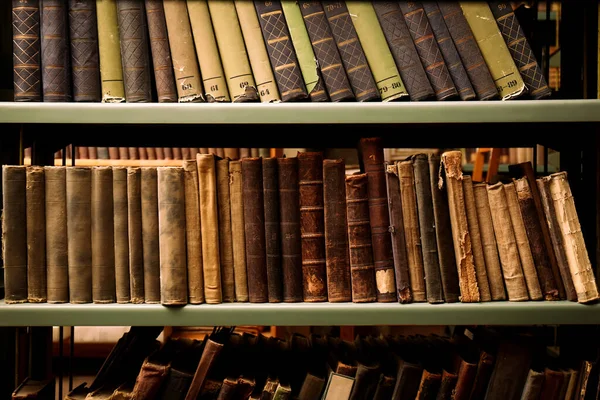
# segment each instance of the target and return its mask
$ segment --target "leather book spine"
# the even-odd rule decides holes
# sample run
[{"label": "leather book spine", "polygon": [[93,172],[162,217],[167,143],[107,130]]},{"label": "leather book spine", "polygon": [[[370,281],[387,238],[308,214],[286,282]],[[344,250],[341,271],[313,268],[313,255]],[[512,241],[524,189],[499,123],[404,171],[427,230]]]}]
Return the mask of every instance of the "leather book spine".
[{"label": "leather book spine", "polygon": [[[140,167],[127,167],[127,201],[128,223],[128,239],[129,263],[130,297],[131,303],[138,304],[144,303],[145,299],[145,267],[144,263],[146,255],[144,249],[146,243],[151,243],[144,241],[142,205],[142,173]],[[146,240],[150,238],[146,234]]]},{"label": "leather book spine", "polygon": [[348,10],[344,2],[338,1],[323,1],[323,7],[343,63],[346,72],[353,91],[357,101],[361,102],[374,101],[380,101],[381,97],[369,66],[363,49],[361,45]]},{"label": "leather book spine", "polygon": [[204,384],[200,392],[199,397],[200,398],[216,399],[217,398],[222,387],[223,382],[221,380],[211,379],[207,379]]},{"label": "leather book spine", "polygon": [[30,303],[43,303],[47,302],[46,246],[45,203],[45,193],[44,168],[40,166],[32,166],[26,166],[25,182],[26,186],[25,196],[26,214],[27,272],[26,270],[27,284],[27,301]]},{"label": "leather book spine", "polygon": [[129,244],[128,225],[128,200],[127,177],[127,167],[115,167],[112,168],[113,180],[113,197],[114,219],[114,242],[115,264],[115,277],[116,299],[116,303],[129,303],[131,299],[130,292]]},{"label": "leather book spine", "polygon": [[491,353],[486,352],[485,350],[481,350],[474,380],[472,384],[472,388],[469,399],[484,399],[486,394],[487,389],[495,363],[495,356]]},{"label": "leather book spine", "polygon": [[518,249],[518,253],[528,290],[530,299],[535,300],[542,300],[543,296],[538,275],[528,239],[524,222],[519,205],[514,183],[508,183],[504,185],[509,212]]},{"label": "leather book spine", "polygon": [[248,302],[248,289],[246,263],[245,236],[242,180],[241,161],[229,161],[229,168],[230,180],[229,178],[230,192],[231,230],[232,234],[233,258],[235,294],[235,302]]},{"label": "leather book spine", "polygon": [[443,182],[440,177],[440,155],[431,153],[428,157],[429,167],[435,230],[437,249],[439,260],[440,275],[444,296],[445,303],[454,303],[459,301],[460,293],[458,273],[454,251],[451,225],[448,202],[448,196],[446,187],[440,187],[440,182]]},{"label": "leather book spine", "polygon": [[150,46],[155,85],[159,103],[173,102],[177,102],[177,92],[176,88],[171,54],[163,5],[162,0],[145,0],[145,7],[148,32],[148,39]]},{"label": "leather book spine", "polygon": [[350,302],[352,298],[352,288],[350,272],[348,241],[348,231],[346,203],[345,163],[343,159],[323,160],[323,183],[325,234],[325,244],[328,298],[328,302]]},{"label": "leather book spine", "polygon": [[409,303],[413,300],[410,282],[409,264],[406,246],[401,196],[400,191],[400,182],[396,163],[392,162],[386,162],[385,166],[386,170],[386,181],[388,204],[390,219],[390,231],[395,273],[395,278],[398,300],[401,303]]},{"label": "leather book spine", "polygon": [[174,159],[173,148],[169,147],[164,147],[163,150],[164,155],[164,159],[168,160],[172,160]]},{"label": "leather book spine", "polygon": [[427,299],[426,295],[425,276],[421,246],[416,194],[413,166],[412,161],[407,160],[397,163],[398,173],[402,203],[404,229],[410,277],[410,281],[414,302],[425,302]]},{"label": "leather book spine", "polygon": [[504,183],[498,182],[499,183],[487,186],[489,203],[492,216],[492,221],[497,243],[500,260],[503,272],[504,280],[509,301],[525,301],[530,299],[529,294],[519,254],[519,247],[516,239],[505,188]]},{"label": "leather book spine", "polygon": [[418,391],[415,400],[435,400],[441,384],[442,373],[436,373],[425,370],[424,369],[421,379]]},{"label": "leather book spine", "polygon": [[109,159],[108,151],[108,147],[97,147],[97,152],[98,158],[96,159]]},{"label": "leather book spine", "polygon": [[168,306],[175,305],[184,305],[188,303],[187,278],[186,220],[184,176],[183,167],[157,167],[159,226],[160,283],[161,304]]},{"label": "leather book spine", "polygon": [[175,147],[172,148],[173,155],[173,159],[176,160],[182,160],[183,158],[183,156],[181,148]]},{"label": "leather book spine", "polygon": [[324,208],[323,189],[323,155],[319,152],[298,152],[298,159],[300,215],[302,267],[303,299],[307,302],[318,302],[327,301],[327,284],[326,265]]},{"label": "leather book spine", "polygon": [[470,399],[470,396],[473,386],[477,372],[477,364],[468,362],[464,360],[461,360],[460,365],[458,372],[458,376],[454,396],[454,400],[466,400]]},{"label": "leather book spine", "polygon": [[540,394],[541,394],[545,376],[544,372],[537,371],[531,368],[528,373],[526,381],[521,395],[521,399],[526,400],[534,400],[540,399]]},{"label": "leather book spine", "polygon": [[180,400],[185,399],[193,378],[192,374],[186,370],[171,367],[169,374],[166,379],[161,390],[161,396],[164,398],[171,398]]},{"label": "leather book spine", "polygon": [[278,177],[280,216],[281,251],[282,259],[283,302],[299,302],[303,301],[302,241],[301,236],[300,219],[300,195],[299,191],[298,158],[294,157],[291,158],[278,158]]},{"label": "leather book spine", "polygon": [[200,213],[202,246],[202,253],[204,284],[205,301],[210,304],[216,304],[223,302],[221,270],[220,262],[219,233],[217,190],[217,181],[215,155],[209,154],[197,154],[197,161],[199,184]]},{"label": "leather book spine", "polygon": [[473,259],[475,264],[476,274],[480,295],[480,301],[485,302],[492,300],[487,273],[478,219],[474,196],[472,179],[470,175],[464,175],[462,181],[468,227],[471,240],[471,247],[473,255]]},{"label": "leather book spine", "polygon": [[233,102],[255,102],[259,100],[259,96],[244,41],[234,2],[231,0],[227,1],[215,0],[208,0],[208,5],[216,39],[222,62],[223,68],[227,82],[230,95]]},{"label": "leather book spine", "polygon": [[349,82],[343,63],[322,5],[319,1],[299,1],[299,4],[311,43],[322,75],[324,79],[326,89],[332,102],[354,101],[355,97]]},{"label": "leather book spine", "polygon": [[268,288],[268,302],[275,303],[283,301],[283,283],[281,259],[279,209],[278,171],[276,158],[262,158],[262,176],[264,207],[266,264]]},{"label": "leather book spine", "polygon": [[[137,147],[128,147],[127,150],[127,159],[134,160],[139,160],[147,158],[148,157],[142,158],[141,150],[143,148],[138,149]],[[145,147],[143,150],[144,150],[145,153]]]},{"label": "leather book spine", "polygon": [[348,228],[349,256],[350,264],[352,291],[352,301],[357,303],[374,302],[377,300],[377,296],[374,264],[373,260],[372,241],[370,229],[368,202],[368,178],[366,174],[348,175],[345,180],[346,188],[346,200]]},{"label": "leather book spine", "polygon": [[399,5],[404,17],[419,56],[434,90],[437,100],[446,100],[456,97],[458,93],[440,50],[424,9],[420,2],[399,1]]},{"label": "leather book spine", "polygon": [[67,214],[66,183],[66,167],[60,166],[47,166],[44,173],[45,181],[45,218],[46,232],[54,232],[50,235],[46,235],[47,290],[47,299],[48,303],[66,303],[69,301],[68,278],[68,259],[67,248],[68,244],[67,231]]},{"label": "leather book spine", "polygon": [[396,377],[387,376],[382,373],[380,376],[375,392],[373,396],[373,400],[386,400],[392,398],[393,391],[396,381]]},{"label": "leather book spine", "polygon": [[373,5],[388,45],[399,71],[402,80],[405,84],[411,100],[416,101],[426,100],[434,97],[434,92],[420,59],[403,15],[397,2],[374,1]]},{"label": "leather book spine", "polygon": [[[241,148],[239,149],[240,159],[242,159],[246,157],[250,157],[250,148]],[[202,148],[200,152],[203,153]],[[206,151],[207,151],[207,149],[203,149]]]},{"label": "leather book spine", "polygon": [[293,43],[290,39],[290,35],[280,1],[264,1],[254,0],[254,5],[258,15],[262,33],[267,49],[281,98],[283,102],[301,101],[309,99],[307,91],[298,62]]},{"label": "leather book spine", "polygon": [[236,398],[237,391],[239,390],[239,382],[237,378],[230,377],[226,377],[223,381],[219,393],[215,400],[232,400]]},{"label": "leather book spine", "polygon": [[[66,193],[67,215],[68,259],[69,297],[71,303],[92,303],[92,259],[91,198],[92,192],[91,169],[83,167],[71,167],[66,170]],[[5,242],[5,246],[9,244]]]},{"label": "leather book spine", "polygon": [[38,102],[42,101],[42,73],[40,68],[41,64],[40,15],[39,0],[12,0],[13,68],[14,94],[14,101],[19,102],[25,101],[30,102]]},{"label": "leather book spine", "polygon": [[390,226],[385,173],[383,147],[380,138],[362,138],[359,145],[364,171],[368,175],[369,207],[374,263],[377,287],[377,302],[392,302],[397,301],[391,238],[389,234],[389,224]]},{"label": "leather book spine", "polygon": [[152,147],[147,147],[145,148],[146,152],[148,161],[149,160],[156,160],[157,158],[156,149]]},{"label": "leather book spine", "polygon": [[120,159],[119,152],[119,148],[117,147],[110,147],[108,148],[109,154],[109,159],[116,160]]},{"label": "leather book spine", "polygon": [[466,70],[462,62],[455,45],[452,40],[440,9],[435,1],[422,1],[422,5],[442,55],[460,98],[464,101],[476,99],[476,95]]},{"label": "leather book spine", "polygon": [[539,399],[549,399],[558,398],[558,394],[560,394],[560,389],[564,381],[564,375],[563,371],[550,368],[549,366],[544,369],[544,381],[541,388],[540,395]]},{"label": "leather book spine", "polygon": [[240,377],[238,380],[238,387],[236,393],[236,397],[238,396],[243,399],[249,398],[254,391],[256,383],[255,379],[249,378]]},{"label": "leather book spine", "polygon": [[[268,53],[263,39],[260,25],[256,11],[252,2],[245,0],[234,0],[234,3],[239,23],[251,68],[252,73],[256,82],[256,87],[261,102],[279,102],[280,98]],[[239,157],[229,157],[236,160]]]},{"label": "leather book spine", "polygon": [[112,303],[116,302],[115,265],[114,227],[113,184],[113,176],[111,167],[94,166],[92,170],[92,200],[91,204],[92,254],[92,294],[94,303]]},{"label": "leather book spine", "polygon": [[141,102],[152,102],[151,83],[151,71],[148,41],[148,29],[145,9],[144,4],[141,0],[117,0],[118,24],[125,93],[126,102],[130,103]]},{"label": "leather book spine", "polygon": [[569,382],[568,382],[564,397],[567,399],[571,399],[574,397],[579,379],[580,377],[580,372],[577,370],[573,369],[569,369],[568,371],[569,377]]},{"label": "leather book spine", "polygon": [[537,100],[550,97],[552,93],[543,74],[542,70],[519,22],[513,10],[513,7],[509,1],[491,1],[489,5],[508,48],[529,91],[529,94],[532,98]]},{"label": "leather book spine", "polygon": [[444,171],[446,188],[448,195],[448,202],[455,256],[458,271],[460,292],[461,293],[460,302],[480,302],[480,297],[472,251],[471,246],[471,241],[468,229],[462,181],[463,177],[462,170],[462,153],[459,151],[447,151],[442,154],[441,161]]},{"label": "leather book spine", "polygon": [[474,37],[470,26],[463,14],[460,4],[456,1],[438,1],[437,3],[443,16],[448,29],[479,100],[490,100],[498,98],[499,94],[489,69],[484,59],[480,49]]},{"label": "leather book spine", "polygon": [[[225,157],[230,159],[231,160],[237,160],[240,158],[239,155],[239,149],[237,148],[224,148],[224,155]],[[194,154],[193,152],[193,156],[198,153],[196,150]]]},{"label": "leather book spine", "polygon": [[[69,18],[70,58],[73,99],[76,102],[101,102],[101,96],[98,39],[96,7],[94,0],[69,0]],[[90,158],[96,159],[90,153]]]},{"label": "leather book spine", "polygon": [[288,400],[292,399],[292,390],[290,386],[288,385],[282,384],[280,383],[277,387],[273,396],[272,400]]},{"label": "leather book spine", "polygon": [[163,0],[163,6],[167,31],[172,64],[177,92],[178,102],[184,103],[195,102],[203,102],[205,99],[203,94],[204,90],[202,82],[194,45],[194,37],[190,23],[190,17],[188,13],[188,9],[185,2],[178,0]]},{"label": "leather book spine", "polygon": [[491,298],[493,301],[506,300],[506,295],[504,287],[504,281],[498,253],[496,238],[494,233],[486,183],[478,183],[473,185],[473,192],[482,245]]},{"label": "leather book spine", "polygon": [[326,384],[325,379],[311,374],[308,372],[298,395],[298,400],[309,400],[321,397]]},{"label": "leather book spine", "polygon": [[69,25],[67,21],[67,0],[41,0],[41,53],[43,102],[70,102],[72,99],[71,90],[70,59],[68,35],[68,31]]},{"label": "leather book spine", "polygon": [[453,400],[456,386],[458,378],[458,375],[445,370],[442,372],[442,376],[440,385],[436,400]]},{"label": "leather book spine", "polygon": [[200,211],[199,190],[199,182],[197,164],[196,160],[183,160],[184,180],[185,210],[186,240],[188,299],[189,304],[199,304],[204,303],[204,282],[202,258],[202,245]]},{"label": "leather book spine", "polygon": [[118,13],[116,0],[96,0],[98,36],[100,74],[101,82],[102,102],[109,103],[119,103],[125,101],[125,89],[123,77],[123,70],[118,23]]},{"label": "leather book spine", "polygon": [[378,364],[368,365],[359,362],[357,368],[355,380],[350,395],[349,400],[372,399],[375,393],[379,379],[381,375],[381,370]]},{"label": "leather book spine", "polygon": [[418,154],[413,157],[414,182],[418,215],[422,254],[425,277],[426,291],[426,295],[428,303],[444,303],[444,298],[440,273],[438,252],[435,233],[435,225],[428,159],[427,154]]},{"label": "leather book spine", "polygon": [[277,378],[273,379],[272,378],[268,378],[260,394],[260,399],[263,400],[272,400],[273,398],[279,382]]},{"label": "leather book spine", "polygon": [[401,360],[400,359],[398,368],[396,385],[393,392],[392,398],[395,399],[405,398],[410,399],[416,398],[422,377],[423,373],[423,367],[418,364],[414,364]]},{"label": "leather book spine", "polygon": [[160,303],[160,270],[159,247],[158,205],[157,167],[142,167],[140,176],[141,178],[141,202],[143,254],[144,296],[146,303]]},{"label": "leather book spine", "polygon": [[97,150],[97,148],[95,147],[88,147],[89,158],[94,160],[97,159],[98,159]]},{"label": "leather book spine", "polygon": [[222,302],[231,302],[235,301],[235,276],[234,271],[233,248],[231,218],[231,210],[230,189],[229,184],[230,180],[229,171],[229,159],[218,159],[216,163],[217,195],[217,202],[219,234],[219,254],[221,270]]},{"label": "leather book spine", "polygon": [[88,147],[78,146],[77,149],[78,153],[79,151],[79,157],[77,158],[86,159],[90,159],[88,149]]},{"label": "leather book spine", "polygon": [[242,160],[242,175],[244,218],[246,246],[246,255],[248,282],[249,301],[252,303],[259,303],[268,302],[268,284],[266,254],[265,221],[262,167],[262,159],[259,157],[250,157]]}]

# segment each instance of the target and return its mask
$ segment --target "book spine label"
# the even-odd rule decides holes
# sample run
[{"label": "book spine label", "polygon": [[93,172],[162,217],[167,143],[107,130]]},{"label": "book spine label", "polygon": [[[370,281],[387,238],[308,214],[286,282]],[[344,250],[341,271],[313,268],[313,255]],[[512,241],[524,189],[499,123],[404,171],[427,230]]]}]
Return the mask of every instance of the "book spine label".
[{"label": "book spine label", "polygon": [[183,161],[184,176],[185,212],[186,232],[187,268],[188,300],[190,304],[199,304],[204,303],[204,279],[202,267],[202,244],[199,193],[199,181],[198,176],[197,163],[194,154],[194,159],[188,159]]},{"label": "book spine label", "polygon": [[127,191],[128,235],[130,283],[130,293],[131,303],[138,304],[144,303],[145,299],[145,272],[144,259],[145,255],[144,250],[143,222],[142,205],[142,176],[141,169],[137,167],[127,167]]},{"label": "book spine label", "polygon": [[229,161],[230,187],[231,228],[232,236],[233,258],[235,293],[235,298],[237,302],[248,302],[248,291],[246,261],[245,238],[244,216],[242,190],[242,174],[240,161]]},{"label": "book spine label", "polygon": [[67,0],[41,0],[41,51],[42,73],[43,97],[43,102],[69,102],[72,98],[71,92],[70,59],[68,35],[67,8]]},{"label": "book spine label", "polygon": [[279,208],[278,177],[277,158],[262,158],[262,164],[264,206],[265,224],[266,260],[269,302],[275,303],[283,301],[283,284],[281,258],[281,249],[280,245],[281,241],[280,233]]},{"label": "book spine label", "polygon": [[47,301],[46,247],[46,225],[41,221],[45,221],[45,199],[44,168],[39,166],[27,166],[26,171],[26,226],[27,248],[27,300],[31,303],[42,303]]},{"label": "book spine label", "polygon": [[40,23],[40,17],[39,0],[12,0],[13,55],[14,93],[14,101],[32,101],[37,102],[42,101],[42,75],[40,67],[41,62]]},{"label": "book spine label", "polygon": [[222,300],[225,302],[231,302],[235,301],[235,287],[233,251],[231,220],[231,213],[230,190],[229,183],[230,179],[229,170],[229,159],[220,159],[216,161],[217,197],[217,202],[219,229],[219,255],[221,267],[222,293]]},{"label": "book spine label", "polygon": [[127,167],[113,167],[113,196],[114,218],[114,241],[115,263],[115,276],[116,298],[117,303],[130,303],[130,279],[129,256],[128,229],[128,201],[127,178]]},{"label": "book spine label", "polygon": [[144,293],[146,303],[160,303],[160,270],[159,247],[158,209],[157,176],[157,172],[155,167],[143,167],[141,170],[141,185],[140,192],[141,198],[143,257]]},{"label": "book spine label", "polygon": [[123,72],[118,21],[118,16],[116,0],[96,0],[100,70],[102,98],[102,102],[111,103],[125,102],[125,90],[123,78]]}]

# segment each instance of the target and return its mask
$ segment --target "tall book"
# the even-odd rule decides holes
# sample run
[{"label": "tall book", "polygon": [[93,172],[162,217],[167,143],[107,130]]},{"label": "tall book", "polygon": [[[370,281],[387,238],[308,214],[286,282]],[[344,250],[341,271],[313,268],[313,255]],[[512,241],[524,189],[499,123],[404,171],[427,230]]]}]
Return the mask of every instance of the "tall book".
[{"label": "tall book", "polygon": [[102,102],[109,103],[119,103],[125,101],[125,89],[124,85],[120,43],[120,38],[118,24],[118,16],[116,0],[96,0],[96,6],[98,33],[98,38],[101,84]]},{"label": "tall book", "polygon": [[280,228],[280,216],[278,178],[278,170],[277,159],[273,157],[262,158],[262,174],[264,209],[266,265],[267,271],[268,293],[268,302],[275,303],[283,301],[283,285]]},{"label": "tall book", "polygon": [[67,247],[68,243],[67,232],[67,211],[66,188],[66,167],[58,166],[46,166],[44,175],[45,179],[45,215],[46,232],[54,232],[50,235],[46,235],[47,288],[47,299],[48,303],[65,303],[69,301],[68,280],[68,260]]},{"label": "tall book", "polygon": [[199,184],[197,162],[194,155],[194,159],[183,160],[184,176],[185,212],[187,263],[187,286],[188,302],[191,304],[199,304],[205,302],[204,293],[204,281],[202,261],[202,246],[199,193]]},{"label": "tall book", "polygon": [[234,263],[232,234],[231,215],[230,188],[230,176],[229,159],[225,158],[216,160],[217,196],[217,204],[219,228],[219,256],[221,267],[222,292],[223,302],[235,302]]},{"label": "tall book", "polygon": [[167,30],[164,8],[162,0],[145,0],[145,6],[148,29],[148,39],[150,44],[156,90],[159,103],[168,102],[177,102],[177,93],[174,76],[172,59]]},{"label": "tall book", "polygon": [[[146,231],[144,231],[143,211],[142,202],[142,170],[138,167],[127,167],[127,196],[128,230],[129,269],[130,289],[130,302],[136,304],[140,304],[145,302],[145,268],[144,261],[149,260],[145,255],[154,249],[148,249],[147,243],[151,243],[148,237],[147,221],[146,224]],[[151,265],[147,265],[149,270]]]},{"label": "tall book", "polygon": [[160,302],[160,260],[158,208],[158,195],[157,172],[156,167],[142,167],[140,174],[141,181],[140,186],[141,208],[141,214],[142,218],[141,222],[142,230],[144,291],[144,297],[145,303],[151,303],[155,304]]},{"label": "tall book", "polygon": [[40,17],[39,0],[12,0],[13,65],[14,101],[42,101],[42,83],[41,64]]},{"label": "tall book", "polygon": [[67,2],[64,0],[41,0],[41,53],[42,75],[43,102],[68,102],[72,100],[71,87],[70,58],[68,34],[69,24],[67,18]]},{"label": "tall book", "polygon": [[229,161],[230,208],[231,216],[231,226],[233,253],[234,283],[235,285],[235,300],[238,302],[248,302],[248,294],[246,262],[245,237],[243,201],[242,173],[240,160]]},{"label": "tall book", "polygon": [[113,167],[113,200],[114,222],[114,242],[115,264],[115,279],[116,299],[117,303],[130,303],[130,297],[129,245],[128,214],[127,167]]},{"label": "tall book", "polygon": [[44,168],[40,166],[33,166],[26,166],[26,221],[27,251],[27,284],[28,292],[27,299],[29,303],[43,303],[47,302],[47,284],[46,261],[46,237],[45,212],[45,191]]}]

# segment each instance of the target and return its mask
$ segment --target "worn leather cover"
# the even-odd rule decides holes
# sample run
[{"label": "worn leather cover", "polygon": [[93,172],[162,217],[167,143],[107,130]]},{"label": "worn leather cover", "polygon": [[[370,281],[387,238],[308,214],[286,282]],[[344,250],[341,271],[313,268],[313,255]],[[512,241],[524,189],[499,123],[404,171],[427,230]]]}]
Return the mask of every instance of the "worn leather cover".
[{"label": "worn leather cover", "polygon": [[127,190],[128,234],[129,262],[130,294],[131,302],[135,304],[145,303],[145,268],[144,263],[146,255],[144,251],[144,246],[150,243],[147,233],[144,239],[142,208],[142,170],[138,167],[127,167]]},{"label": "worn leather cover", "polygon": [[[500,342],[496,355],[496,361],[488,387],[485,398],[487,400],[516,400],[520,399],[530,369],[531,369],[535,350],[529,341],[522,340],[518,338],[513,339],[507,338],[508,339]],[[541,395],[540,399],[546,399],[551,397]]]},{"label": "worn leather cover", "polygon": [[375,392],[373,396],[373,400],[386,400],[392,398],[393,391],[396,381],[396,377],[386,376],[383,372],[380,376],[378,384]]},{"label": "worn leather cover", "polygon": [[440,386],[436,400],[454,400],[454,394],[458,378],[458,375],[443,369],[441,382]]},{"label": "worn leather cover", "polygon": [[14,94],[14,101],[32,101],[37,102],[42,101],[41,70],[40,66],[41,62],[40,17],[39,0],[12,0],[13,52]]},{"label": "worn leather cover", "polygon": [[458,372],[458,376],[454,394],[454,400],[469,400],[473,386],[477,372],[477,367],[478,367],[476,363],[471,363],[463,359],[460,363],[460,366]]},{"label": "worn leather cover", "polygon": [[419,388],[417,394],[415,398],[417,400],[435,400],[439,391],[441,383],[442,374],[440,373],[431,372],[427,370],[423,370]]},{"label": "worn leather cover", "polygon": [[235,301],[235,289],[234,266],[231,218],[230,185],[229,160],[228,158],[216,160],[217,190],[217,202],[219,226],[219,249],[221,269],[222,290],[223,302],[231,302]]},{"label": "worn leather cover", "polygon": [[167,378],[162,387],[161,392],[162,398],[174,399],[181,400],[186,399],[186,395],[188,391],[193,378],[193,374],[185,370],[172,367]]},{"label": "worn leather cover", "polygon": [[495,363],[495,356],[493,353],[482,350],[480,352],[475,378],[472,385],[472,389],[470,395],[470,399],[476,400],[479,399],[484,399],[489,382]]},{"label": "worn leather cover", "polygon": [[162,0],[145,0],[145,7],[148,31],[148,39],[150,46],[153,66],[154,80],[159,103],[168,102],[177,102],[177,93],[174,76],[171,54],[163,5]]},{"label": "worn leather cover", "polygon": [[407,362],[403,360],[399,360],[397,375],[396,385],[393,392],[392,399],[399,399],[404,398],[411,399],[416,398],[422,377],[423,373],[423,366],[413,363]]},{"label": "worn leather cover", "polygon": [[526,400],[536,400],[540,399],[540,395],[542,391],[542,387],[544,384],[545,373],[531,369],[530,369],[528,373],[526,381],[521,395],[521,399]]},{"label": "worn leather cover", "polygon": [[267,275],[268,287],[268,301],[274,303],[283,301],[283,283],[281,259],[281,246],[279,214],[278,170],[276,158],[262,158],[263,191],[265,224],[265,242]]},{"label": "worn leather cover", "polygon": [[42,72],[43,98],[43,102],[68,102],[72,100],[71,85],[70,56],[68,34],[69,24],[67,18],[67,0],[40,0],[41,10],[41,50]]},{"label": "worn leather cover", "polygon": [[26,169],[26,227],[27,249],[27,300],[31,303],[43,303],[47,301],[46,247],[46,225],[41,222],[45,221],[45,195],[44,168],[40,166],[28,166]]},{"label": "worn leather cover", "polygon": [[113,169],[113,198],[114,220],[115,277],[116,297],[117,303],[130,303],[130,278],[129,261],[128,208],[127,171],[127,167],[119,167],[115,166]]},{"label": "worn leather cover", "polygon": [[160,270],[159,247],[158,205],[158,197],[157,174],[156,167],[141,167],[141,202],[143,255],[144,285],[145,303],[160,303]]},{"label": "worn leather cover", "polygon": [[242,180],[241,161],[229,161],[229,168],[230,202],[233,259],[235,294],[235,300],[238,302],[248,302],[248,289],[246,263],[245,236]]},{"label": "worn leather cover", "polygon": [[380,366],[377,364],[369,365],[358,362],[355,380],[348,400],[372,399],[375,393],[381,372]]},{"label": "worn leather cover", "polygon": [[190,304],[199,304],[204,302],[204,282],[202,262],[202,244],[199,193],[199,184],[197,164],[194,156],[193,160],[183,160],[184,180],[185,210],[186,240],[187,258],[187,280],[188,300]]},{"label": "worn leather cover", "polygon": [[67,247],[68,243],[67,230],[67,211],[66,188],[66,167],[60,166],[46,166],[44,174],[45,180],[45,196],[46,232],[52,232],[52,235],[46,235],[47,290],[47,301],[50,303],[65,303],[69,301],[68,274],[68,260]]},{"label": "worn leather cover", "polygon": [[120,38],[119,33],[117,4],[117,0],[96,0],[96,9],[98,29],[98,41],[100,64],[100,72],[102,96],[102,102],[109,103],[119,103],[125,101],[125,90],[123,72],[123,64],[121,56]]}]

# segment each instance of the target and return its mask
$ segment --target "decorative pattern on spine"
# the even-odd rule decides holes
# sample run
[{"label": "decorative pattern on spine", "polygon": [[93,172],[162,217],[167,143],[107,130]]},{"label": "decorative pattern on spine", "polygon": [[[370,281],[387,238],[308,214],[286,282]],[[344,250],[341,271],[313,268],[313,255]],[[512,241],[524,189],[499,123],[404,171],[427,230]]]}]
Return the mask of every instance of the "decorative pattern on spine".
[{"label": "decorative pattern on spine", "polygon": [[14,92],[14,101],[30,101],[37,102],[42,100],[41,74],[40,67],[41,60],[40,25],[40,19],[39,0],[12,0],[13,52]]},{"label": "decorative pattern on spine", "polygon": [[152,54],[152,58],[155,82],[157,93],[159,103],[168,102],[177,102],[177,94],[173,72],[173,68],[166,23],[162,0],[145,0],[145,5],[150,46]]},{"label": "decorative pattern on spine", "polygon": [[43,102],[68,102],[72,100],[71,89],[70,57],[68,37],[67,6],[67,0],[41,0],[42,11],[41,14],[41,50],[42,72],[43,98]]}]

